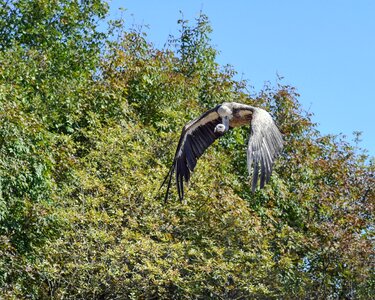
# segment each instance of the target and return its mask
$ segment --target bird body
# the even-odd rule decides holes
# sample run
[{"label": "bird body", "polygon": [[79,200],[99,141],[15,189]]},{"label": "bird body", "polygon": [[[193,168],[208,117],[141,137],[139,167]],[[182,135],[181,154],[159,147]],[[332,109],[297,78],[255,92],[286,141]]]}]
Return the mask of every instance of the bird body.
[{"label": "bird body", "polygon": [[182,130],[173,163],[161,186],[163,186],[168,179],[168,184],[165,199],[167,201],[171,184],[173,172],[176,174],[176,183],[180,201],[184,196],[184,186],[183,182],[189,182],[190,178],[190,174],[196,166],[197,160],[214,141],[222,136],[228,131],[233,128],[245,125],[251,125],[250,135],[247,152],[247,163],[250,174],[253,166],[253,172],[252,191],[256,189],[260,171],[260,187],[263,188],[265,183],[269,181],[274,161],[277,156],[281,151],[283,145],[282,136],[269,113],[263,109],[244,104],[233,102],[225,102],[204,113],[199,117],[186,124]]}]

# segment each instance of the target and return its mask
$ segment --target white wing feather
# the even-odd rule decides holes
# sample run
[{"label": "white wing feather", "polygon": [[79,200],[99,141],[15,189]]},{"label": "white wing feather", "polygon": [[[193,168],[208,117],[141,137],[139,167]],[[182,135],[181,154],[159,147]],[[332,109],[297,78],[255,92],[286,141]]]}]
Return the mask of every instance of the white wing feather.
[{"label": "white wing feather", "polygon": [[[248,144],[247,155],[247,162],[249,174],[253,173],[252,176],[252,190],[255,191],[258,182],[259,172],[260,170],[260,186],[262,189],[269,180],[272,172],[272,167],[275,159],[282,150],[283,146],[282,136],[269,113],[261,108],[254,108],[251,124],[251,130]],[[251,170],[253,166],[253,171]]]}]

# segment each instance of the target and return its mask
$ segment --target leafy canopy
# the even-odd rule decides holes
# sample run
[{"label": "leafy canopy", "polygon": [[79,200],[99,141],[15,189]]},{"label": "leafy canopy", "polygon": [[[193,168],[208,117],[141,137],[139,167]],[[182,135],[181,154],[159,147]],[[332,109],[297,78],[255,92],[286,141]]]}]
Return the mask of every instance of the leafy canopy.
[{"label": "leafy canopy", "polygon": [[[369,299],[374,293],[374,165],[363,152],[340,136],[322,135],[312,121],[312,115],[304,111],[295,88],[278,83],[250,96],[247,82],[234,80],[236,73],[230,66],[220,66],[215,60],[217,52],[210,44],[211,27],[206,15],[199,16],[192,25],[186,20],[179,20],[180,35],[171,39],[163,49],[154,48],[140,26],[124,30],[121,21],[115,20],[109,32],[100,32],[97,23],[107,15],[108,5],[100,0],[76,1],[72,0],[38,1],[15,0],[0,2],[0,298],[13,299],[81,298],[96,299],[187,299],[191,298],[242,299],[316,298],[321,299]],[[186,194],[186,204],[173,200],[165,204],[158,189],[169,168],[182,126],[207,109],[224,101],[237,101],[265,108],[272,113],[285,138],[285,151],[276,164],[270,184],[263,190],[251,194],[245,162],[248,128],[236,129],[211,147],[200,160]],[[117,40],[110,33],[118,33]]]}]

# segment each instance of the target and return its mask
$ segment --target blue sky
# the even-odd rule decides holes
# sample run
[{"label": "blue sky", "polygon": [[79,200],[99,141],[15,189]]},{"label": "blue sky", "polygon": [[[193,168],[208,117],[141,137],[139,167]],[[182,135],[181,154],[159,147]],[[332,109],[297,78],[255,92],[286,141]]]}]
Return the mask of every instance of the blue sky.
[{"label": "blue sky", "polygon": [[223,65],[230,64],[259,91],[267,80],[274,83],[278,74],[284,77],[283,82],[295,86],[301,95],[300,100],[304,108],[314,113],[313,121],[318,123],[318,129],[324,134],[346,134],[351,141],[353,131],[363,131],[361,146],[368,150],[371,157],[375,155],[375,1],[371,0],[318,0],[312,1],[290,0],[281,1],[275,0],[235,0],[229,1],[209,0],[111,0],[110,5],[112,18],[120,15],[118,8],[122,7],[127,10],[124,14],[127,24],[149,25],[148,33],[149,41],[162,48],[169,34],[177,35],[178,29],[177,21],[181,16],[181,10],[185,19],[191,20],[191,25],[201,10],[209,17],[213,29],[212,43],[219,52],[218,62]]}]

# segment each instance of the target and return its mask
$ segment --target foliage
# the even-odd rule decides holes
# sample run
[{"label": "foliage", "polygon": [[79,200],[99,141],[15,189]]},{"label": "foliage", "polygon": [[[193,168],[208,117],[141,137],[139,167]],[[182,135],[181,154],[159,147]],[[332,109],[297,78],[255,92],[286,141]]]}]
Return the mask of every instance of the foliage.
[{"label": "foliage", "polygon": [[[157,49],[147,41],[147,35],[137,28],[122,31],[118,41],[98,30],[97,22],[106,15],[107,5],[100,0],[20,1],[0,1],[0,234],[0,298],[11,299],[83,298],[92,299],[186,299],[195,298],[234,299],[304,299],[369,299],[374,293],[374,165],[367,156],[340,136],[324,136],[317,130],[312,118],[299,104],[296,90],[279,82],[275,87],[267,86],[253,98],[247,91],[247,82],[234,80],[236,72],[228,66],[222,67],[215,61],[216,51],[210,44],[210,24],[203,14],[192,27],[185,19],[180,21],[180,36],[170,40],[167,49]],[[180,204],[175,193],[169,203],[164,203],[159,187],[169,168],[181,129],[185,123],[213,105],[225,101],[238,101],[266,108],[273,114],[285,138],[285,150],[276,165],[270,184],[263,190],[252,193],[249,188],[245,152],[248,127],[236,129],[211,147],[200,160],[186,194],[186,202]]]}]

